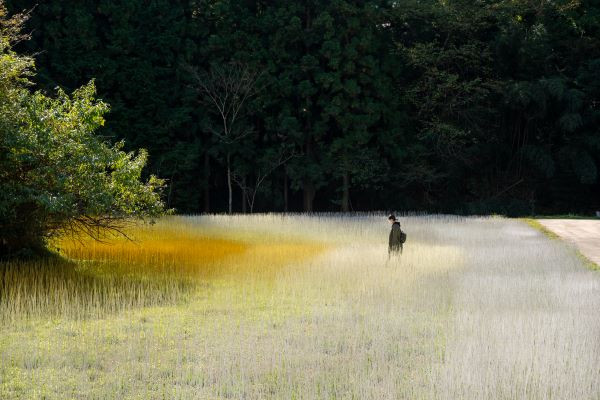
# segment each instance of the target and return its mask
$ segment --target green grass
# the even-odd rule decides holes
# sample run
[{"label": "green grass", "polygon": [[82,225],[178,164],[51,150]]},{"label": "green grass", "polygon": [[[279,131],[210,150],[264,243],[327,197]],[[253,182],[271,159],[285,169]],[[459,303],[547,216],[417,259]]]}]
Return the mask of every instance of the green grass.
[{"label": "green grass", "polygon": [[521,220],[530,226],[537,230],[541,232],[546,236],[552,239],[560,239],[560,237],[552,231],[548,229],[540,223],[535,219],[531,218],[520,218],[520,221]]},{"label": "green grass", "polygon": [[574,214],[558,214],[554,215],[538,215],[530,217],[532,219],[571,219],[575,220],[580,219],[597,219],[599,218],[595,216],[595,214],[590,215]]}]

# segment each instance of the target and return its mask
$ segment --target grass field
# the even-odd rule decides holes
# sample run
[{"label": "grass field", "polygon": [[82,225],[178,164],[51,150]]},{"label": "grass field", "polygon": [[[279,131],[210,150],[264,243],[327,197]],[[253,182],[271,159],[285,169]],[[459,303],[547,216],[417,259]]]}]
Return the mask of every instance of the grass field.
[{"label": "grass field", "polygon": [[151,226],[141,226],[129,231],[135,242],[110,237],[106,243],[62,239],[54,243],[63,257],[43,262],[6,263],[0,266],[0,399],[485,399],[600,399],[600,274],[587,270],[572,249],[517,220],[439,216],[407,217],[400,220],[409,238],[401,258],[387,259],[388,224],[384,216],[294,215],[242,216],[168,217]]}]

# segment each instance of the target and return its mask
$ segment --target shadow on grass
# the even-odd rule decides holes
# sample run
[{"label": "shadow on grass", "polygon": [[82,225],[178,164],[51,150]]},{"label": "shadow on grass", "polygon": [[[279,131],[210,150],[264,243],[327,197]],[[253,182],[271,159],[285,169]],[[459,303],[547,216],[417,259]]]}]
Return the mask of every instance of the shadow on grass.
[{"label": "shadow on grass", "polygon": [[48,257],[25,260],[0,261],[0,323],[8,323],[35,318],[44,317],[70,318],[75,319],[99,318],[133,308],[174,304],[185,301],[196,286],[192,279],[177,276],[173,274],[127,274],[116,266],[108,268],[103,264],[102,274],[98,274],[98,262],[73,262],[52,254]]}]

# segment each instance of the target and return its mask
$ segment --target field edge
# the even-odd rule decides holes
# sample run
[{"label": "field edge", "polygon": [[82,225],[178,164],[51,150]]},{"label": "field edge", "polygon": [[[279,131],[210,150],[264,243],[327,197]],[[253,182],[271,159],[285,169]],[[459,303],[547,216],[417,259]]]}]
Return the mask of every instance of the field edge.
[{"label": "field edge", "polygon": [[[542,225],[540,222],[533,218],[520,218],[518,219],[540,232],[550,239],[555,240],[559,240],[563,242],[567,242],[563,238],[551,230]],[[574,245],[573,250],[575,254],[582,262],[587,269],[594,271],[600,272],[600,266],[586,256]]]}]

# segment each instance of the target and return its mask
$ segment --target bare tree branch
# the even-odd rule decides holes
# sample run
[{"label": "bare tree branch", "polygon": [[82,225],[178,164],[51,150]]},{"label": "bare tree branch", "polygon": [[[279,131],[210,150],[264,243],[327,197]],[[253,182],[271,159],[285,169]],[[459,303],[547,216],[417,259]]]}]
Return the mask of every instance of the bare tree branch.
[{"label": "bare tree branch", "polygon": [[231,146],[253,132],[252,128],[248,126],[238,128],[244,115],[245,103],[261,89],[256,85],[264,71],[257,69],[253,69],[249,65],[238,62],[232,62],[224,65],[212,64],[208,71],[199,72],[196,68],[188,65],[183,67],[189,72],[196,84],[197,89],[202,95],[204,102],[213,106],[213,112],[221,119],[221,129],[210,127],[209,131],[220,141],[227,146],[227,174],[229,201],[229,213],[232,213],[232,195],[231,182],[232,178],[230,160],[232,151]]},{"label": "bare tree branch", "polygon": [[235,182],[246,195],[245,198],[250,209],[250,213],[252,213],[254,208],[256,195],[265,179],[276,169],[294,157],[298,156],[293,149],[289,152],[284,149],[282,149],[277,158],[271,162],[264,168],[258,168],[255,174],[254,184],[251,186],[246,185],[238,173],[234,171],[232,177]]}]

